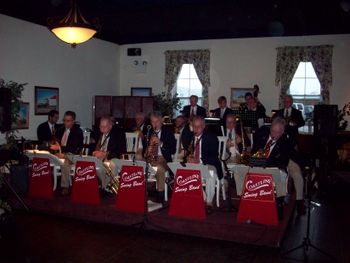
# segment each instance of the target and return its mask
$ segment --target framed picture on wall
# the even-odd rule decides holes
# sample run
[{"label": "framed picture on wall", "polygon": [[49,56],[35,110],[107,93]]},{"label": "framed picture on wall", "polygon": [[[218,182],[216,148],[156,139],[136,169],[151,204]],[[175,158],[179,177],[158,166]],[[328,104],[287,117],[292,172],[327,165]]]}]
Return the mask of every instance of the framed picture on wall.
[{"label": "framed picture on wall", "polygon": [[253,93],[253,88],[237,88],[233,87],[235,88],[231,88],[231,107],[233,108],[237,108],[241,105],[240,104],[245,102],[245,93],[249,92]]},{"label": "framed picture on wall", "polygon": [[35,106],[34,104],[35,111],[35,115],[47,115],[51,110],[55,110],[59,111],[59,88],[43,87],[35,86]]},{"label": "framed picture on wall", "polygon": [[152,88],[150,87],[131,87],[131,96],[152,96]]},{"label": "framed picture on wall", "polygon": [[29,129],[29,103],[27,102],[21,102],[19,108],[18,117],[16,121],[12,122],[11,128],[14,129]]}]

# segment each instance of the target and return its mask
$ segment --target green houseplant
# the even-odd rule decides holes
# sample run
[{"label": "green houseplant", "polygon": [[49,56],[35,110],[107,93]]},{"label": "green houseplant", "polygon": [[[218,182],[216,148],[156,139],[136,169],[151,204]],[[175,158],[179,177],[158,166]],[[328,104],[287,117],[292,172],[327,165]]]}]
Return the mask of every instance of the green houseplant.
[{"label": "green houseplant", "polygon": [[155,110],[161,112],[163,116],[169,116],[169,118],[172,118],[174,111],[178,111],[181,107],[181,103],[180,98],[177,97],[177,94],[172,95],[170,92],[163,92],[154,96],[154,106]]}]

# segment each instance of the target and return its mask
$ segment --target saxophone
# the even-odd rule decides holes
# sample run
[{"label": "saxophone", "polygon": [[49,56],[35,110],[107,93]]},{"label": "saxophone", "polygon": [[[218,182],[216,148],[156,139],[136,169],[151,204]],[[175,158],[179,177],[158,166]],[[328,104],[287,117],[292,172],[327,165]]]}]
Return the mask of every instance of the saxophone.
[{"label": "saxophone", "polygon": [[110,178],[110,182],[109,183],[106,187],[106,189],[115,194],[117,194],[119,186],[119,181],[118,177],[114,176],[113,173],[112,169],[110,167],[109,163],[103,162],[102,161],[105,171],[106,175]]},{"label": "saxophone", "polygon": [[194,155],[193,157],[194,151],[194,136],[190,143],[188,147],[185,151],[183,159],[183,161],[179,163],[183,166],[185,166],[185,165],[188,161],[188,159],[193,159]]},{"label": "saxophone", "polygon": [[147,162],[151,164],[155,163],[158,159],[158,146],[159,148],[158,140],[155,140],[158,138],[156,134],[153,132],[150,137],[149,140],[148,145],[146,151],[146,158]]}]

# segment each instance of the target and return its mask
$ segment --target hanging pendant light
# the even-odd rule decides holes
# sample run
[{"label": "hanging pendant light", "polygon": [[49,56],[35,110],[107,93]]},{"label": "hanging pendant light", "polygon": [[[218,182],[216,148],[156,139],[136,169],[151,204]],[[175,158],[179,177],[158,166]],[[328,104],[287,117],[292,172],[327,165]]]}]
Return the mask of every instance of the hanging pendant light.
[{"label": "hanging pendant light", "polygon": [[50,31],[56,35],[59,39],[65,42],[70,44],[74,48],[78,44],[85,42],[92,38],[97,32],[99,27],[97,22],[93,24],[89,23],[82,15],[77,5],[76,0],[71,0],[71,8],[67,15],[61,20],[57,23],[49,23],[49,27]]}]

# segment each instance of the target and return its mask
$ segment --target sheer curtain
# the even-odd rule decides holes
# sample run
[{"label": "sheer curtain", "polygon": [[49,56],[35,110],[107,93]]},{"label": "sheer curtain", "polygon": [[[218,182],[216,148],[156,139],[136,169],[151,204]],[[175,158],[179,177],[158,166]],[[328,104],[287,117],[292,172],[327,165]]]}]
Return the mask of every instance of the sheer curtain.
[{"label": "sheer curtain", "polygon": [[208,108],[208,91],[210,84],[210,50],[206,49],[202,49],[198,50],[173,50],[165,52],[165,87],[168,92],[171,92],[175,85],[182,66],[184,64],[193,64],[199,79],[203,87],[203,107]]},{"label": "sheer curtain", "polygon": [[329,94],[332,84],[332,65],[333,45],[322,45],[320,46],[286,46],[277,48],[276,76],[275,85],[280,88],[279,107],[283,108],[283,99],[287,92],[296,70],[298,66],[299,62],[311,62],[314,68],[321,85],[321,103],[328,104],[329,102]]}]

